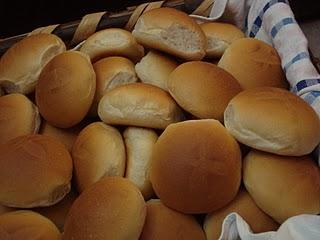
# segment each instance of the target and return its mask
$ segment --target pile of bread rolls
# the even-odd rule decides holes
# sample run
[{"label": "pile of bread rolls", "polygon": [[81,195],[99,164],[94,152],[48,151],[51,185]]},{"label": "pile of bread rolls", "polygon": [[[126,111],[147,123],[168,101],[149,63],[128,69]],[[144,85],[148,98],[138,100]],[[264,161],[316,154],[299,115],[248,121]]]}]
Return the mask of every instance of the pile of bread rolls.
[{"label": "pile of bread rolls", "polygon": [[223,220],[229,213],[236,212],[244,218],[255,233],[275,230],[287,219],[297,214],[320,214],[320,170],[310,155],[320,141],[320,119],[309,105],[289,91],[278,54],[272,46],[258,40],[247,38],[237,27],[224,23],[211,23],[199,24],[183,12],[168,8],[149,10],[140,17],[132,32],[115,28],[102,30],[90,36],[78,50],[69,50],[57,36],[43,33],[30,36],[17,43],[2,56],[0,63],[0,85],[6,94],[0,98],[0,239],[127,240],[183,240],[211,240],[219,238]]}]

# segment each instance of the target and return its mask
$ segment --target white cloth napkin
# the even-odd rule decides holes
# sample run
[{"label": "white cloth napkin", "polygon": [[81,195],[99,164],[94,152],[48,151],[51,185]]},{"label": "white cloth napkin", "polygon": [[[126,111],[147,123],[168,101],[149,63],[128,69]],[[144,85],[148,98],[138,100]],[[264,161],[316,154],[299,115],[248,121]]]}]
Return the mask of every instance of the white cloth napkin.
[{"label": "white cloth napkin", "polygon": [[253,234],[248,224],[244,221],[242,217],[236,213],[230,213],[224,221],[222,229],[222,233],[219,240],[239,240],[237,239],[246,240],[320,240],[320,217],[315,215],[301,215],[290,218],[281,225],[277,232],[268,232],[256,234]]},{"label": "white cloth napkin", "polygon": [[[276,48],[281,58],[281,62],[292,91],[309,103],[320,116],[320,76],[311,61],[308,51],[308,43],[306,38],[299,26],[296,22],[292,11],[287,0],[216,0],[210,14],[209,18],[193,15],[193,17],[201,21],[214,21],[218,20],[233,23],[243,30],[247,36],[256,38],[272,45]],[[292,217],[282,224],[277,232],[269,232],[257,234],[253,234],[247,223],[237,213],[232,213],[225,218],[220,239],[222,240],[320,240],[320,216],[310,215],[303,215]],[[320,166],[319,147],[316,152]]]}]

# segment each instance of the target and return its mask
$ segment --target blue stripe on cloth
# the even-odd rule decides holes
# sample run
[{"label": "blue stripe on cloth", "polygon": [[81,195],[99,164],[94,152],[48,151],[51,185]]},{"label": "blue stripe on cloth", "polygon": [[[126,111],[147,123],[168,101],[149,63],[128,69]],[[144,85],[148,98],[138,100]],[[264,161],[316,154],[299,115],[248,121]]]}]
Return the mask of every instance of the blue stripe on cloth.
[{"label": "blue stripe on cloth", "polygon": [[289,18],[285,18],[280,21],[275,25],[273,27],[271,30],[271,34],[272,38],[276,38],[275,37],[277,34],[282,28],[283,27],[290,24],[296,24],[296,21],[291,17],[287,17]]},{"label": "blue stripe on cloth", "polygon": [[303,99],[308,103],[311,105],[312,105],[317,98],[320,97],[320,91],[312,91],[308,93],[303,96]]},{"label": "blue stripe on cloth", "polygon": [[305,59],[309,58],[309,53],[307,52],[302,52],[298,54],[293,58],[293,59],[286,64],[285,63],[284,70],[286,73],[288,69],[288,68],[294,64],[295,63],[303,59]]},{"label": "blue stripe on cloth", "polygon": [[263,8],[260,12],[259,14],[256,18],[252,25],[251,30],[249,34],[250,37],[255,37],[258,32],[260,29],[262,25],[262,21],[264,13],[272,6],[279,3],[284,3],[288,4],[288,0],[270,0]]},{"label": "blue stripe on cloth", "polygon": [[300,91],[305,88],[319,84],[320,84],[320,79],[304,79],[306,80],[302,80],[297,83],[291,90],[292,92],[296,93]]}]

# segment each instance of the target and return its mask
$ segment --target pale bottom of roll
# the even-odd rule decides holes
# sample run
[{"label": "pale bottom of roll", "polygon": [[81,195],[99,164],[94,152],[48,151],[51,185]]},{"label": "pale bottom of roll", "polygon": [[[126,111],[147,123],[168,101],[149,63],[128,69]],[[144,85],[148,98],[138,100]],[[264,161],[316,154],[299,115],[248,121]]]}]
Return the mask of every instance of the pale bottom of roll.
[{"label": "pale bottom of roll", "polygon": [[277,232],[268,232],[256,234],[252,233],[252,232],[248,224],[244,221],[242,217],[236,213],[230,213],[225,219],[223,223],[222,232],[219,240],[284,240],[320,240],[320,216],[312,215],[301,215],[290,218],[281,225]]}]

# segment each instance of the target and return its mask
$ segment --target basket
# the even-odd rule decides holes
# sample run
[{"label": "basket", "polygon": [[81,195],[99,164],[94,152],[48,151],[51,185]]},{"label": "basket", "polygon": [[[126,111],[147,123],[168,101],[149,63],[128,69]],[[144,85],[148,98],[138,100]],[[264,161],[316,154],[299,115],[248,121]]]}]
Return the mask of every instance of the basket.
[{"label": "basket", "polygon": [[[66,44],[69,49],[73,48],[86,39],[95,32],[104,29],[112,27],[121,28],[131,31],[138,19],[143,13],[152,9],[163,7],[169,7],[184,11],[189,14],[207,17],[209,16],[213,6],[214,6],[215,0],[195,0],[191,1],[183,0],[168,0],[166,1],[161,1],[145,3],[138,6],[128,7],[125,11],[119,12],[101,12],[85,15],[81,20],[68,23],[54,25],[38,28],[29,33],[24,34],[0,40],[0,55],[1,55],[14,44],[27,36],[40,33],[52,33],[60,37]],[[233,215],[226,221],[231,227],[234,222],[239,221],[237,215]],[[314,56],[310,52],[310,57],[316,67],[320,64],[319,60],[312,57]],[[225,239],[234,239],[232,236],[227,234],[231,238],[222,238]],[[266,238],[258,238],[261,239],[268,239]]]}]

